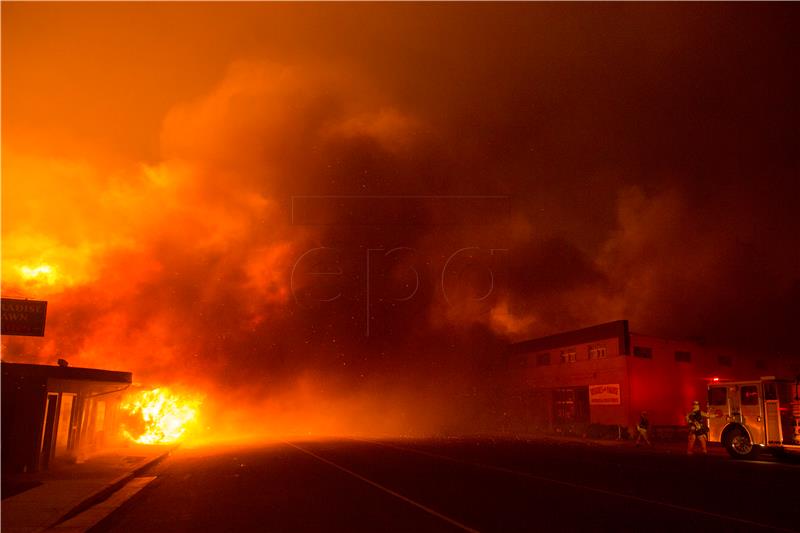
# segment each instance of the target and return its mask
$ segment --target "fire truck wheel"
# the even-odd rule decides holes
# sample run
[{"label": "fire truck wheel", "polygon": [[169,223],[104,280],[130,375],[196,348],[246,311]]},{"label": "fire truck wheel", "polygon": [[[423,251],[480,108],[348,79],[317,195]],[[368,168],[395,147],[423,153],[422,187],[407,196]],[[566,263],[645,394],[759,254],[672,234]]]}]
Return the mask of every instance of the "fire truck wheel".
[{"label": "fire truck wheel", "polygon": [[725,440],[725,447],[731,457],[738,459],[750,459],[755,457],[758,453],[758,447],[753,445],[746,431],[740,428],[735,428],[728,433]]}]

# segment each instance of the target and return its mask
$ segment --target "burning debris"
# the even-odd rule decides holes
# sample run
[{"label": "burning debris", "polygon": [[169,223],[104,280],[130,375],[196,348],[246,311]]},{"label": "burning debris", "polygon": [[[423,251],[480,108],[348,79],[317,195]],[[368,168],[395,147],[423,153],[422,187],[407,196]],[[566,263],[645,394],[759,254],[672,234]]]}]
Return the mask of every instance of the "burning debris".
[{"label": "burning debris", "polygon": [[177,442],[184,437],[188,428],[197,420],[199,407],[202,402],[199,398],[176,393],[165,387],[141,391],[130,396],[121,406],[122,410],[128,414],[129,421],[124,425],[123,434],[127,439],[140,444],[167,444]]}]

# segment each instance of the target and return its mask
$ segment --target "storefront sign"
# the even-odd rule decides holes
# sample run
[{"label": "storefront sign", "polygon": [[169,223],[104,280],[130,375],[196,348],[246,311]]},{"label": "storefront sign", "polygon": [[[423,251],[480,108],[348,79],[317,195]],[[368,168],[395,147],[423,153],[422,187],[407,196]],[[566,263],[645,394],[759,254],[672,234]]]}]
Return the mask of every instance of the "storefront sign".
[{"label": "storefront sign", "polygon": [[47,302],[43,301],[3,298],[0,307],[1,311],[0,324],[0,334],[5,335],[30,336],[44,336]]},{"label": "storefront sign", "polygon": [[604,384],[600,385],[589,385],[589,399],[591,405],[619,405],[621,397],[620,386],[619,384]]}]

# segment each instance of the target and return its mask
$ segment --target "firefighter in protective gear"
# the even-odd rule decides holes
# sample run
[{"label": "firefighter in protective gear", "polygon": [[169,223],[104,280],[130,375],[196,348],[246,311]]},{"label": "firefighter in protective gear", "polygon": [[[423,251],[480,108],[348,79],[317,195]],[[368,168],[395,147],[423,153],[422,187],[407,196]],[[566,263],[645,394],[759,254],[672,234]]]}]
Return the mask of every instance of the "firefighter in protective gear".
[{"label": "firefighter in protective gear", "polygon": [[647,411],[642,411],[640,416],[640,420],[636,427],[637,431],[637,437],[635,443],[636,447],[640,445],[640,441],[644,440],[644,441],[648,446],[652,446],[652,444],[648,438],[648,431],[650,424],[648,417]]},{"label": "firefighter in protective gear", "polygon": [[705,419],[709,419],[710,415],[700,409],[699,401],[695,400],[692,405],[692,409],[686,416],[686,421],[689,427],[688,445],[687,452],[691,456],[693,453],[696,440],[700,443],[702,454],[707,454],[707,442],[709,429],[705,423]]}]

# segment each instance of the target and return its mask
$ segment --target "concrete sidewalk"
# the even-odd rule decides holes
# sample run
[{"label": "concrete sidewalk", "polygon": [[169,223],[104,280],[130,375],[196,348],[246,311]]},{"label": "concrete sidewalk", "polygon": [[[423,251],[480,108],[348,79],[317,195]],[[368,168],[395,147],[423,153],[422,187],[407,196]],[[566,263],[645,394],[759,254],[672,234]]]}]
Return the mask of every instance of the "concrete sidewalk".
[{"label": "concrete sidewalk", "polygon": [[40,482],[38,486],[2,500],[1,507],[2,512],[1,523],[3,533],[30,533],[43,531],[76,512],[105,498],[138,474],[168,455],[176,446],[152,446],[134,445],[100,454],[78,464],[55,465],[48,471],[28,475],[18,481]]}]

